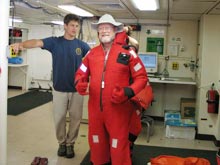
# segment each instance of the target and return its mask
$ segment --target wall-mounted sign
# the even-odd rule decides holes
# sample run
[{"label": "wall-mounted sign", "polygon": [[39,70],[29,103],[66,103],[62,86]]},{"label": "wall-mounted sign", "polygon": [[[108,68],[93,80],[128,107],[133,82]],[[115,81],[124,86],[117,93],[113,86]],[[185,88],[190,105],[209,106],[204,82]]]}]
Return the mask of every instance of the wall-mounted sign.
[{"label": "wall-mounted sign", "polygon": [[163,55],[164,43],[164,38],[152,37],[147,37],[147,42],[146,51],[149,52],[158,52],[159,55]]}]

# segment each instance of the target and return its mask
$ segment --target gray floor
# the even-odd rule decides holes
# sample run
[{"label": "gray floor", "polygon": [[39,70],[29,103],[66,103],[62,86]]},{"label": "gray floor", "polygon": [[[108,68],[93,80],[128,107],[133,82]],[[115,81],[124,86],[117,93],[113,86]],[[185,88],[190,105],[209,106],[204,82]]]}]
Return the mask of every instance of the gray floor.
[{"label": "gray floor", "polygon": [[[87,138],[87,134],[88,124],[81,124],[79,135],[75,148],[76,156],[72,159],[68,159],[57,156],[57,149],[58,145],[55,136],[54,125],[52,115],[52,102],[38,107],[34,109],[17,116],[8,116],[8,133],[7,138],[8,142],[7,159],[7,165],[30,165],[30,164],[35,156],[46,157],[49,159],[49,165],[79,165],[89,149]],[[150,137],[150,141],[151,142],[147,143],[146,138],[146,131],[144,128],[142,131],[135,144],[147,145],[172,147],[183,148],[202,149],[209,150],[217,150],[213,142],[209,141],[180,139],[173,139],[165,137],[165,128],[163,122],[156,121],[154,125],[154,134]],[[9,90],[8,95],[10,97],[18,95],[24,91],[18,90]]]}]

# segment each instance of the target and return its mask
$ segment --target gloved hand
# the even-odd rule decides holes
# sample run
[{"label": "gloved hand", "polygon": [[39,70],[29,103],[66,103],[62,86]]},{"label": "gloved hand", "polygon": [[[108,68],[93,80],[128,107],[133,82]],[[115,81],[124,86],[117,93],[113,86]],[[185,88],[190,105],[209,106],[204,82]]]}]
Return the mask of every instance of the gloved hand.
[{"label": "gloved hand", "polygon": [[87,93],[88,83],[85,77],[82,77],[78,80],[77,81],[75,87],[77,91],[80,95],[88,95],[89,93],[88,91]]},{"label": "gloved hand", "polygon": [[128,100],[129,98],[134,96],[134,93],[132,89],[128,87],[125,87],[123,88],[116,84],[115,88],[114,88],[112,93],[111,102],[116,103],[114,104],[119,104],[124,102]]}]

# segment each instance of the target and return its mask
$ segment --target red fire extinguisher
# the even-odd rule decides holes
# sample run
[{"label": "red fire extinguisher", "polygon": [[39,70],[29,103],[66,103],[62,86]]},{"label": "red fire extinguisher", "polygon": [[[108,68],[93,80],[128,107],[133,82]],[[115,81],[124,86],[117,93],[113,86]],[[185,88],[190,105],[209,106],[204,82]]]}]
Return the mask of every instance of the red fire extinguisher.
[{"label": "red fire extinguisher", "polygon": [[219,105],[219,95],[218,91],[214,89],[214,83],[213,83],[210,90],[207,91],[207,97],[208,109],[208,113],[218,113]]}]

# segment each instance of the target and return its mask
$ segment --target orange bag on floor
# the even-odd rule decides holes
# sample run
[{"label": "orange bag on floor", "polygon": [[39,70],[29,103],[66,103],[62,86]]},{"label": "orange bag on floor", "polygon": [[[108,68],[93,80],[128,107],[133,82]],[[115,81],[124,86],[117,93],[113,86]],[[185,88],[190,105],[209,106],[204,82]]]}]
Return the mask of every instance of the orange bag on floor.
[{"label": "orange bag on floor", "polygon": [[151,165],[211,165],[209,161],[207,159],[195,157],[190,157],[184,158],[176,156],[165,155],[161,155],[157,157],[151,159]]}]

